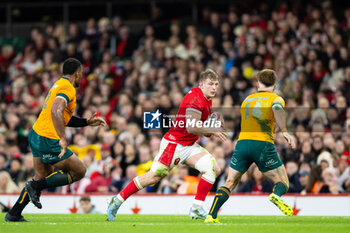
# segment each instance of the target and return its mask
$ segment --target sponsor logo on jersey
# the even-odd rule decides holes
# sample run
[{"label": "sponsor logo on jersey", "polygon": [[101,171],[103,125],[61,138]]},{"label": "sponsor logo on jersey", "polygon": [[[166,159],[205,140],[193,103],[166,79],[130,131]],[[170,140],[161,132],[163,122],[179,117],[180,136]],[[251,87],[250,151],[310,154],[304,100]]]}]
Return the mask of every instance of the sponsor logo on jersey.
[{"label": "sponsor logo on jersey", "polygon": [[272,166],[278,163],[278,161],[273,160],[275,159],[271,159],[266,162],[265,163],[266,166]]}]

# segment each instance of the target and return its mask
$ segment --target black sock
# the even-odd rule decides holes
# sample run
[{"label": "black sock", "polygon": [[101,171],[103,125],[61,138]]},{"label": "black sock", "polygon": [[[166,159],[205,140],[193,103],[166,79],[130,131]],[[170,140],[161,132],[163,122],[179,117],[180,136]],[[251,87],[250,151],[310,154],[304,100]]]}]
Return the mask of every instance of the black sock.
[{"label": "black sock", "polygon": [[29,202],[30,201],[26,191],[25,188],[23,188],[20,195],[15,204],[9,212],[12,215],[16,216],[20,216],[23,210]]},{"label": "black sock", "polygon": [[36,190],[40,191],[48,187],[47,183],[46,178],[42,179],[36,181],[32,181],[32,187]]}]

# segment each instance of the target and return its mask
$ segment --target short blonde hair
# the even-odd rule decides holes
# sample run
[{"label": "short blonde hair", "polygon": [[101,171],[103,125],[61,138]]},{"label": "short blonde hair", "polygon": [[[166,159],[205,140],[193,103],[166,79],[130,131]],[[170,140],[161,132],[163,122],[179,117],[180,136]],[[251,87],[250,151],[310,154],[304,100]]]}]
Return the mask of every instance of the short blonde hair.
[{"label": "short blonde hair", "polygon": [[220,77],[217,72],[212,69],[209,68],[200,73],[199,80],[199,82],[202,82],[209,78],[210,80],[215,81],[219,81],[220,83]]}]

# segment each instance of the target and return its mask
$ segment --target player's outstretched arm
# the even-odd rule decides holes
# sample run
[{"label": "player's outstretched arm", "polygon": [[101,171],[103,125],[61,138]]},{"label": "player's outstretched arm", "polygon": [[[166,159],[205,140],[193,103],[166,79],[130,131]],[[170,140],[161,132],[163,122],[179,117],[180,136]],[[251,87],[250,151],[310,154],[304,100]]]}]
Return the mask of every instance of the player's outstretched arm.
[{"label": "player's outstretched arm", "polygon": [[88,119],[84,118],[76,117],[77,116],[72,116],[70,120],[67,125],[69,127],[84,127],[89,125],[90,126],[98,126],[100,125],[105,126],[107,125],[104,119],[98,116],[96,112],[93,116]]},{"label": "player's outstretched arm", "polygon": [[[225,141],[227,139],[227,135],[223,128],[223,127],[216,128],[214,127],[197,127],[196,121],[200,121],[201,117],[201,115],[199,112],[193,111],[189,109],[186,109],[186,128],[187,132],[191,134],[202,135],[213,135],[219,138],[223,141]],[[191,124],[188,124],[188,122],[191,122]]]},{"label": "player's outstretched arm", "polygon": [[286,121],[287,115],[283,107],[279,104],[274,104],[272,107],[272,108],[277,126],[281,129],[283,135],[286,140],[292,148],[293,149],[297,148],[296,147],[296,143],[294,138],[287,132],[286,125]]},{"label": "player's outstretched arm", "polygon": [[70,120],[67,124],[68,127],[72,127],[76,128],[79,127],[84,127],[88,125],[87,120],[86,118],[81,118],[76,116],[72,116]]},{"label": "player's outstretched arm", "polygon": [[66,101],[62,98],[55,98],[51,109],[51,113],[54,127],[56,131],[57,134],[60,138],[59,144],[62,148],[61,152],[58,157],[61,158],[65,153],[68,145],[67,144],[65,133],[64,116],[64,112],[66,105]]}]

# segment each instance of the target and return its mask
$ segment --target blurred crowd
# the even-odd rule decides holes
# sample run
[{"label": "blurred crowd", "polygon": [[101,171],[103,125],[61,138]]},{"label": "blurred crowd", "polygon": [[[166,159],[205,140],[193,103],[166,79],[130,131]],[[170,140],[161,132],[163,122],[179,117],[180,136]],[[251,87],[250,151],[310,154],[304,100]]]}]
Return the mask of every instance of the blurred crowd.
[{"label": "blurred crowd", "polygon": [[[275,134],[275,144],[289,176],[291,193],[329,193],[334,194],[350,192],[350,15],[350,6],[336,12],[331,0],[316,4],[289,4],[283,2],[274,8],[262,2],[244,13],[235,5],[228,6],[225,11],[215,11],[208,7],[202,8],[197,24],[180,19],[167,19],[159,7],[152,8],[150,19],[142,32],[134,31],[126,25],[120,17],[95,19],[89,19],[83,27],[76,23],[71,23],[67,29],[59,24],[49,24],[41,28],[33,28],[22,47],[14,44],[15,39],[1,43],[0,61],[0,193],[20,192],[25,181],[32,178],[34,174],[32,157],[27,140],[28,133],[40,112],[45,97],[52,85],[60,76],[62,62],[69,57],[78,58],[83,64],[83,78],[77,93],[77,107],[75,115],[87,117],[98,111],[106,120],[109,127],[65,128],[72,149],[82,160],[87,168],[86,178],[72,185],[45,191],[77,194],[118,192],[136,176],[144,173],[150,169],[165,130],[143,130],[143,110],[159,110],[163,113],[174,114],[185,94],[198,84],[199,73],[208,67],[217,71],[222,78],[219,90],[213,101],[213,107],[222,108],[226,128],[229,132],[229,140],[222,143],[213,138],[200,137],[198,143],[214,155],[222,171],[211,191],[221,186],[225,180],[229,163],[240,129],[240,104],[245,97],[256,90],[255,73],[264,68],[274,69],[278,76],[276,93],[285,99],[288,116],[288,129],[297,139],[297,150],[291,150],[279,132]],[[200,175],[195,170],[180,166],[157,185],[145,188],[144,192],[194,194]],[[272,191],[272,185],[253,164],[234,192],[260,193]]]}]

